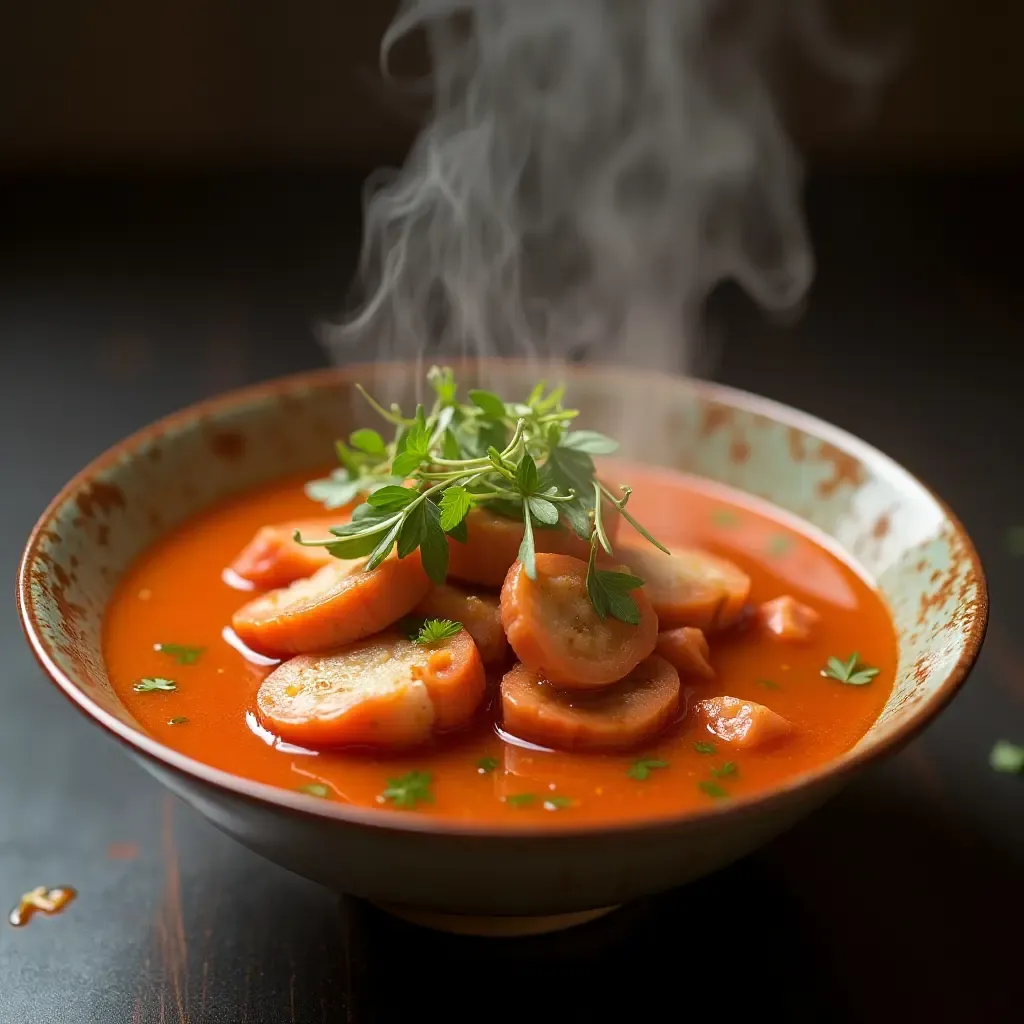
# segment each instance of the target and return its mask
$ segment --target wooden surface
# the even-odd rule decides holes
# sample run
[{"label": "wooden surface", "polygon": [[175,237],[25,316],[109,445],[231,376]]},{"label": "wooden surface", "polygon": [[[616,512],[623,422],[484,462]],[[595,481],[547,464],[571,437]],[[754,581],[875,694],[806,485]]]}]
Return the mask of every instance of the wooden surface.
[{"label": "wooden surface", "polygon": [[[5,659],[0,725],[0,902],[39,885],[73,884],[80,897],[62,916],[0,930],[0,1020],[11,1024],[405,1022],[431,1015],[449,1022],[781,1019],[787,1021],[1019,1021],[1024,999],[1020,955],[1024,900],[1024,779],[993,774],[986,765],[990,744],[1001,735],[1024,743],[1023,559],[1009,556],[1005,531],[1024,520],[1024,409],[1015,359],[1024,329],[1019,252],[1019,184],[1004,181],[833,181],[816,183],[810,196],[822,272],[804,319],[790,329],[765,324],[745,302],[726,292],[711,307],[718,352],[709,374],[821,414],[887,450],[946,496],[975,537],[989,573],[994,616],[981,662],[959,699],[921,739],[770,847],[714,878],[558,937],[498,944],[421,933],[336,898],[245,851],[168,795],[59,696],[32,662],[10,604],[0,623]],[[357,235],[352,182],[322,177],[135,183],[84,181],[4,183],[0,256],[0,459],[5,478],[0,513],[0,574],[12,581],[20,547],[37,514],[68,476],[103,448],[149,420],[223,388],[322,363],[310,325],[337,306]]]}]

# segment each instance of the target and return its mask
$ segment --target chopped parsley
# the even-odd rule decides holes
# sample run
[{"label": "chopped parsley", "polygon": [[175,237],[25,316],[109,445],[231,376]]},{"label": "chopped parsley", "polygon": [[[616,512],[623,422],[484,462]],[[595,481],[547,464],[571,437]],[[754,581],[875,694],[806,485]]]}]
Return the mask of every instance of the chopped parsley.
[{"label": "chopped parsley", "polygon": [[729,794],[724,788],[717,783],[710,781],[704,780],[698,783],[698,788],[706,795],[714,799],[723,799],[728,798]]},{"label": "chopped parsley", "polygon": [[325,785],[321,783],[312,783],[299,787],[299,791],[312,796],[320,798],[327,798],[329,795],[329,788]]},{"label": "chopped parsley", "polygon": [[857,652],[853,652],[846,661],[834,656],[829,658],[825,668],[821,670],[821,676],[834,679],[844,684],[860,686],[868,684],[878,675],[880,670],[861,663]]},{"label": "chopped parsley", "polygon": [[403,808],[413,808],[419,803],[431,803],[434,799],[431,789],[432,775],[428,772],[412,771],[402,776],[387,780],[388,785],[381,795],[383,800],[392,802],[395,806]]},{"label": "chopped parsley", "polygon": [[663,760],[651,758],[641,758],[634,762],[627,770],[627,775],[634,780],[641,781],[648,779],[652,770],[661,769],[669,767],[669,763]]},{"label": "chopped parsley", "polygon": [[730,528],[739,524],[739,517],[736,512],[725,508],[714,509],[712,514],[712,518],[715,524],[721,527]]},{"label": "chopped parsley", "polygon": [[706,742],[698,741],[693,743],[693,748],[698,754],[705,755],[711,755],[717,752],[715,746]]},{"label": "chopped parsley", "polygon": [[781,686],[773,680],[765,678],[757,681],[759,685],[760,685],[766,689],[773,690],[782,690]]},{"label": "chopped parsley", "polygon": [[559,795],[555,795],[546,798],[543,804],[544,810],[553,811],[567,808],[573,806],[573,800],[568,797]]},{"label": "chopped parsley", "polygon": [[497,768],[499,763],[498,759],[492,756],[484,756],[477,761],[476,766],[478,773],[483,774],[490,774]]},{"label": "chopped parsley", "polygon": [[1024,774],[1024,745],[1018,745],[1005,740],[998,740],[990,751],[989,762],[992,769],[998,772],[1012,774]]},{"label": "chopped parsley", "polygon": [[145,693],[157,691],[167,692],[171,692],[177,689],[177,684],[172,680],[160,677],[145,677],[136,682],[133,687],[134,691],[140,693]]},{"label": "chopped parsley", "polygon": [[461,623],[446,619],[431,619],[424,622],[414,640],[418,644],[426,646],[441,642],[457,635],[463,628]]},{"label": "chopped parsley", "polygon": [[182,725],[188,723],[189,719],[183,716],[177,716],[168,720],[167,724],[171,726],[175,726]]},{"label": "chopped parsley", "polygon": [[181,665],[191,665],[196,663],[205,651],[205,647],[193,646],[188,646],[171,643],[158,643],[153,646],[156,651],[170,656]]},{"label": "chopped parsley", "polygon": [[718,778],[724,778],[734,776],[738,773],[738,767],[735,762],[729,761],[718,767],[711,770],[712,775]]},{"label": "chopped parsley", "polygon": [[504,798],[505,802],[511,806],[516,807],[524,807],[532,805],[537,799],[536,795],[532,793],[519,793],[517,794],[512,794]]}]

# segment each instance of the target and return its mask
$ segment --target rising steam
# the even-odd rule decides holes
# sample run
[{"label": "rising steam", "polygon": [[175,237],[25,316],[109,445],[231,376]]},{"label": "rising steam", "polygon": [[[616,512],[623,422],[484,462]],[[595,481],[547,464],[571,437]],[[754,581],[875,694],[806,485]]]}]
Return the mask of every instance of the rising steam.
[{"label": "rising steam", "polygon": [[686,370],[691,364],[702,300],[717,283],[732,278],[765,308],[784,309],[799,303],[812,280],[814,264],[800,202],[801,172],[768,86],[769,60],[784,40],[796,41],[834,72],[866,81],[877,68],[837,47],[812,0],[404,0],[382,43],[383,65],[396,42],[418,29],[425,29],[432,60],[433,115],[401,171],[373,182],[366,206],[360,277],[363,305],[349,321],[330,331],[327,340],[339,358],[430,359],[437,354],[530,355],[540,360],[596,357],[669,370]]}]

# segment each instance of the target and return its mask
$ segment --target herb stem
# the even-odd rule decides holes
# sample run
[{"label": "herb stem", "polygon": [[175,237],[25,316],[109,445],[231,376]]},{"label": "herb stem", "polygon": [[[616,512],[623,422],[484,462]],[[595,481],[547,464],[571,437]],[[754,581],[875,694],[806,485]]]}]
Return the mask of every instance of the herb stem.
[{"label": "herb stem", "polygon": [[356,383],[355,386],[357,390],[376,412],[383,418],[394,425],[406,427],[411,426],[415,421],[415,419],[407,419],[398,415],[392,411],[386,409],[370,395],[360,383]]}]

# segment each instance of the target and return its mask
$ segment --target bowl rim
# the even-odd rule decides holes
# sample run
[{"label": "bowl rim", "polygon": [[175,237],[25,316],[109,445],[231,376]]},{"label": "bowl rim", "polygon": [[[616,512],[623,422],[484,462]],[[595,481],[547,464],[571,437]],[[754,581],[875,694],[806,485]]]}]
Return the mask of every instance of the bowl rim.
[{"label": "bowl rim", "polygon": [[[286,393],[328,388],[410,365],[396,361],[350,364],[301,372],[226,391],[187,406],[137,430],[98,455],[70,479],[51,500],[30,533],[19,564],[15,591],[21,625],[35,658],[48,677],[81,712],[130,749],[172,771],[237,798],[340,825],[361,826],[398,833],[425,833],[441,837],[473,837],[507,841],[616,838],[634,834],[696,830],[721,819],[769,812],[803,791],[843,781],[860,769],[892,753],[914,738],[946,707],[966,679],[978,656],[988,627],[988,588],[982,562],[970,537],[947,503],[921,480],[883,452],[849,432],[791,406],[737,388],[692,377],[684,377],[606,364],[583,366],[562,364],[566,377],[628,376],[662,386],[670,379],[705,399],[716,401],[811,434],[867,463],[885,467],[928,493],[943,512],[970,562],[978,594],[960,658],[935,691],[915,706],[907,719],[864,748],[856,747],[818,767],[790,777],[770,790],[709,804],[706,808],[619,822],[574,822],[566,817],[541,827],[531,823],[494,825],[400,813],[393,809],[366,807],[333,802],[247,779],[187,756],[124,723],[96,703],[58,666],[40,629],[31,593],[31,571],[43,538],[59,508],[119,459],[177,426]],[[523,370],[531,367],[529,360],[488,358],[483,363]],[[472,360],[446,360],[453,367],[470,364]]]}]

